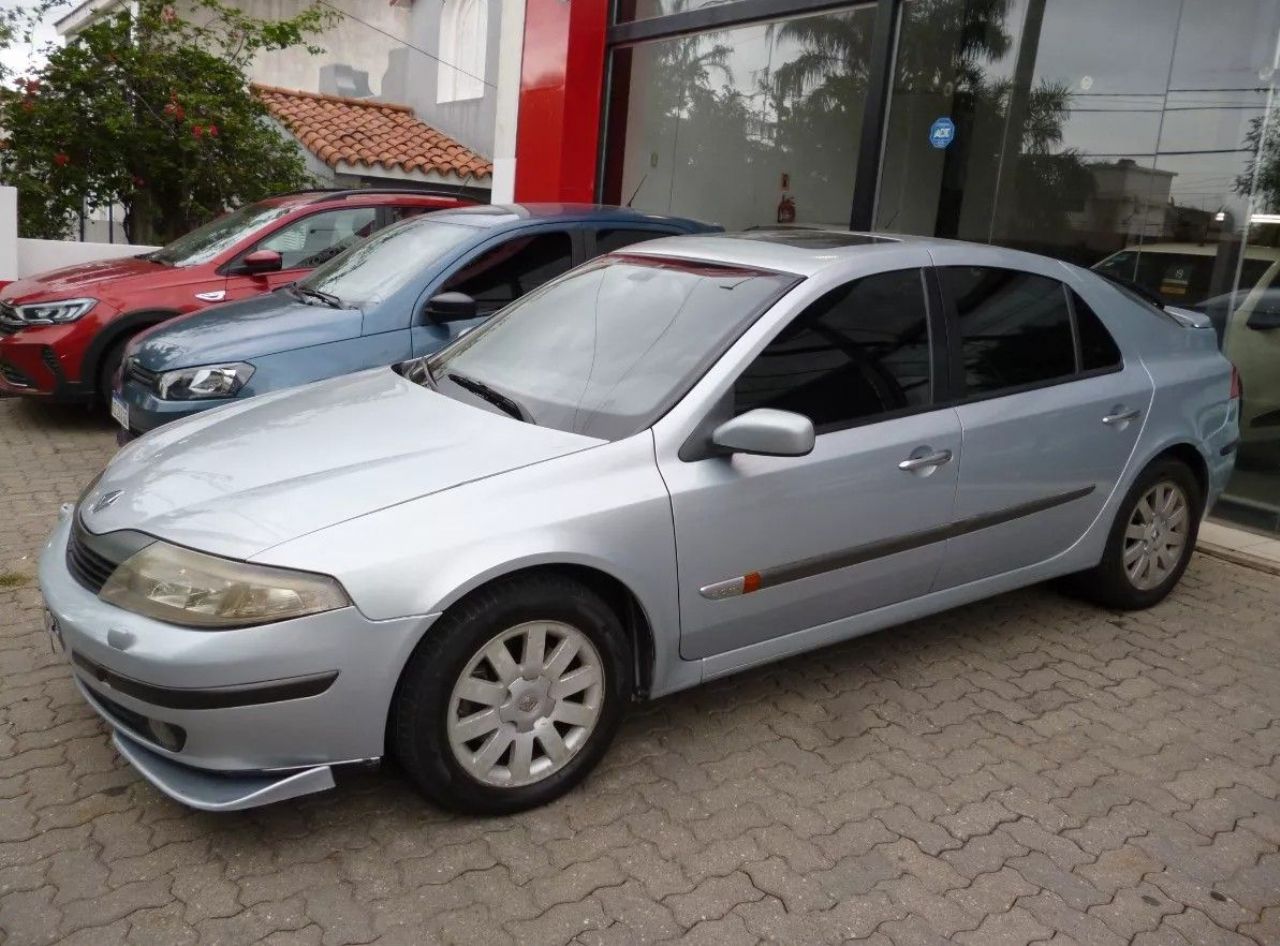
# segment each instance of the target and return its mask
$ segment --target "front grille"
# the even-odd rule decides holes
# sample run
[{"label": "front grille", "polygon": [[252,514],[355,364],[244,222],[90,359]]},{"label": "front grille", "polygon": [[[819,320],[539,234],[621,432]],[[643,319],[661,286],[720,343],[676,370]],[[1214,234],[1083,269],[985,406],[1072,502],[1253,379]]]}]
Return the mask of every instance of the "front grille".
[{"label": "front grille", "polygon": [[31,380],[16,369],[5,363],[0,363],[0,375],[6,382],[15,387],[27,388],[32,386]]},{"label": "front grille", "polygon": [[73,578],[83,587],[95,594],[99,592],[118,564],[91,548],[92,537],[76,519],[70,534],[66,554],[67,566]]},{"label": "front grille", "polygon": [[126,370],[126,376],[151,390],[157,390],[160,373],[148,370],[138,363],[136,359],[129,359]]},{"label": "front grille", "polygon": [[15,333],[25,325],[18,317],[13,307],[5,304],[0,304],[0,335],[10,335]]}]

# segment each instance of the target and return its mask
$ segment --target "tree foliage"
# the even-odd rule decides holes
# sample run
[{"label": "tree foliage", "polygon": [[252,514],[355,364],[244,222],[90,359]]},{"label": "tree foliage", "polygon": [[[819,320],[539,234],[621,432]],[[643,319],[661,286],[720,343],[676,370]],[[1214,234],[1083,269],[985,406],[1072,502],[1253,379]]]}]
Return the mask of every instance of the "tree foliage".
[{"label": "tree foliage", "polygon": [[1244,139],[1244,146],[1251,156],[1243,172],[1235,180],[1235,190],[1241,196],[1254,198],[1254,212],[1280,212],[1280,107],[1274,107],[1269,116],[1261,115],[1252,119]]},{"label": "tree foliage", "polygon": [[[81,210],[122,204],[126,231],[133,243],[165,243],[231,206],[310,184],[299,149],[269,122],[265,107],[248,89],[247,70],[258,53],[294,47],[320,51],[311,42],[337,16],[318,4],[287,20],[262,20],[217,0],[187,0],[185,15],[160,0],[141,0],[89,25],[61,47],[51,47],[45,65],[0,92],[0,122],[8,139],[0,157],[0,178],[19,189],[19,225],[22,235],[53,238],[64,236]],[[28,24],[56,3],[45,0],[22,10]],[[12,19],[0,26],[11,41],[22,35],[22,23]]]}]

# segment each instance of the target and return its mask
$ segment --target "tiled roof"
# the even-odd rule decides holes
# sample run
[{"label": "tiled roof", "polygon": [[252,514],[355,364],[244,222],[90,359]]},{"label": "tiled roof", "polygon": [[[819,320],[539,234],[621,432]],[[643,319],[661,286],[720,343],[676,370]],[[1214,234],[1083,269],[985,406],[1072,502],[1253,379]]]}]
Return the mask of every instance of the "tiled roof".
[{"label": "tiled roof", "polygon": [[492,175],[492,163],[416,117],[409,107],[366,99],[356,99],[287,89],[255,83],[251,87],[274,117],[287,127],[305,147],[331,167],[343,163],[423,173],[455,174],[461,177],[484,178]]}]

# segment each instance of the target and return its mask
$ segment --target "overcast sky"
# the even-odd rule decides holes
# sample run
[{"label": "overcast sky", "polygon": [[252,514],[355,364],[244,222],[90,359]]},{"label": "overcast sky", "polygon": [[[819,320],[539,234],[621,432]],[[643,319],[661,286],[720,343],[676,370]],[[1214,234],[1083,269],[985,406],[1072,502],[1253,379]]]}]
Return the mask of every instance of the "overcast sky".
[{"label": "overcast sky", "polygon": [[[34,41],[31,45],[18,44],[0,53],[0,60],[11,70],[18,73],[24,72],[36,54],[47,42],[57,38],[51,23],[57,15],[50,15],[38,31]],[[0,0],[0,9],[11,10],[24,6],[24,0]]]}]

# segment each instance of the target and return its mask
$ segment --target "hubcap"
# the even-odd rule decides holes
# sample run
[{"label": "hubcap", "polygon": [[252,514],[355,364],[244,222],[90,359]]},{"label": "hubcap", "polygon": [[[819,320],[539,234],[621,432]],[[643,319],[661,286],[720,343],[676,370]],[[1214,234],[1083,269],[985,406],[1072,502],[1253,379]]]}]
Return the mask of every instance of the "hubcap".
[{"label": "hubcap", "polygon": [[1128,579],[1138,590],[1150,590],[1164,582],[1177,566],[1186,548],[1189,506],[1182,488],[1170,481],[1161,481],[1153,486],[1139,501],[1126,528],[1122,561]]},{"label": "hubcap", "polygon": [[538,621],[517,625],[495,636],[473,656],[460,676],[451,695],[447,725],[448,738],[455,758],[469,774],[484,784],[510,788],[535,783],[563,768],[586,744],[598,721],[604,698],[604,675],[601,657],[589,638],[576,628],[561,622]]}]

